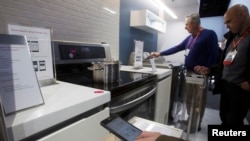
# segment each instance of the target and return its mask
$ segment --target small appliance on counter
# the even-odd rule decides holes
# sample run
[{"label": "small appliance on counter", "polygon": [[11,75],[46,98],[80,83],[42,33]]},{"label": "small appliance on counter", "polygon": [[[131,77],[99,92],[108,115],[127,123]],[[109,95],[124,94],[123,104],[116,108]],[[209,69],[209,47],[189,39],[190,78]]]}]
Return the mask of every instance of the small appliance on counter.
[{"label": "small appliance on counter", "polygon": [[95,88],[102,90],[110,91],[111,95],[111,100],[108,104],[110,108],[110,113],[118,114],[125,119],[129,119],[132,117],[136,116],[152,120],[154,119],[155,102],[156,86],[156,75],[152,74],[144,73],[138,73],[132,72],[120,71],[120,65],[119,61],[115,60],[110,62],[106,60],[112,60],[112,57],[110,53],[110,48],[105,44],[98,44],[74,42],[62,41],[53,41],[52,43],[54,46],[55,69],[56,79],[62,81],[84,86]]}]

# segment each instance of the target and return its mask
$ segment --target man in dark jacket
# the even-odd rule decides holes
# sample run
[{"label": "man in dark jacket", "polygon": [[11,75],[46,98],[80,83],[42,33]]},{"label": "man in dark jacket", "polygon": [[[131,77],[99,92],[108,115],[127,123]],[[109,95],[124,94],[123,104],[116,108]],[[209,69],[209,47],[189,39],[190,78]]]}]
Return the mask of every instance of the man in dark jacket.
[{"label": "man in dark jacket", "polygon": [[221,55],[221,59],[220,63],[217,67],[213,67],[209,68],[202,66],[196,66],[195,71],[201,74],[207,75],[210,74],[215,74],[216,80],[215,86],[214,93],[221,93],[220,106],[220,117],[223,125],[231,127],[244,125],[244,119],[246,116],[250,107],[250,70],[250,19],[248,9],[245,5],[237,4],[228,9],[224,16],[224,21],[230,31],[224,35],[227,40],[226,47]]}]

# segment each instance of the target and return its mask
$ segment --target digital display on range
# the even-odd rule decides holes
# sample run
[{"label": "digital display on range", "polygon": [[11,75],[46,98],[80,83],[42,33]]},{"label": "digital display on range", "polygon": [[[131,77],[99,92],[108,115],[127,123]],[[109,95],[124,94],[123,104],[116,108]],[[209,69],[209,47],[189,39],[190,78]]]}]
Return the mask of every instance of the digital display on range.
[{"label": "digital display on range", "polygon": [[84,59],[101,58],[105,58],[105,49],[103,47],[91,46],[85,46],[69,45],[59,45],[59,50],[61,59],[63,60],[80,59]]}]

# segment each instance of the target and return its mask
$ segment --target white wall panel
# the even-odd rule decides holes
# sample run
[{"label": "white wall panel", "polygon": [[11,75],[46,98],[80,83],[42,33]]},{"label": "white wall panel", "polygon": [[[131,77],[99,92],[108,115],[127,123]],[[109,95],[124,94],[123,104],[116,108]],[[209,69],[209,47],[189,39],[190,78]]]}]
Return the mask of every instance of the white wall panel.
[{"label": "white wall panel", "polygon": [[[111,45],[112,56],[116,59],[120,58],[119,57],[119,22],[120,0],[0,0],[0,33],[7,33],[7,24],[17,24],[29,26],[51,28],[53,31],[52,37],[56,40],[65,40],[85,42],[91,42],[98,43],[105,42]],[[118,14],[112,14],[108,12],[103,10],[103,6],[110,8]]]}]

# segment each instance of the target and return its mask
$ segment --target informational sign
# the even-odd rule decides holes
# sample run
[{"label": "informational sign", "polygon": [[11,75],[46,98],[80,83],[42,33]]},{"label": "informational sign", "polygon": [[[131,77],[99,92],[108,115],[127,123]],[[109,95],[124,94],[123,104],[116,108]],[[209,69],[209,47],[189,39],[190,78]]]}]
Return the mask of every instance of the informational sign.
[{"label": "informational sign", "polygon": [[1,99],[0,100],[0,130],[1,128],[0,133],[0,140],[3,141],[8,141],[9,140],[8,137],[7,132],[7,128],[5,122],[5,118],[4,111]]},{"label": "informational sign", "polygon": [[150,62],[152,68],[152,72],[156,72],[157,71],[155,61],[153,57],[152,59],[151,57]]},{"label": "informational sign", "polygon": [[6,114],[11,113],[37,105],[43,104],[44,103],[38,82],[36,74],[34,70],[32,62],[30,53],[27,45],[10,45],[0,44],[0,93],[3,104],[4,109]]},{"label": "informational sign", "polygon": [[143,67],[143,50],[144,42],[135,40],[135,54],[134,58],[135,56],[134,61],[134,67],[135,69],[139,69]]},{"label": "informational sign", "polygon": [[8,32],[9,34],[20,35],[26,36],[29,48],[30,53],[31,53],[34,70],[35,70],[39,81],[42,80],[52,79],[54,78],[53,74],[53,70],[52,55],[51,40],[50,29],[42,28],[32,27],[17,25],[8,24]]}]

